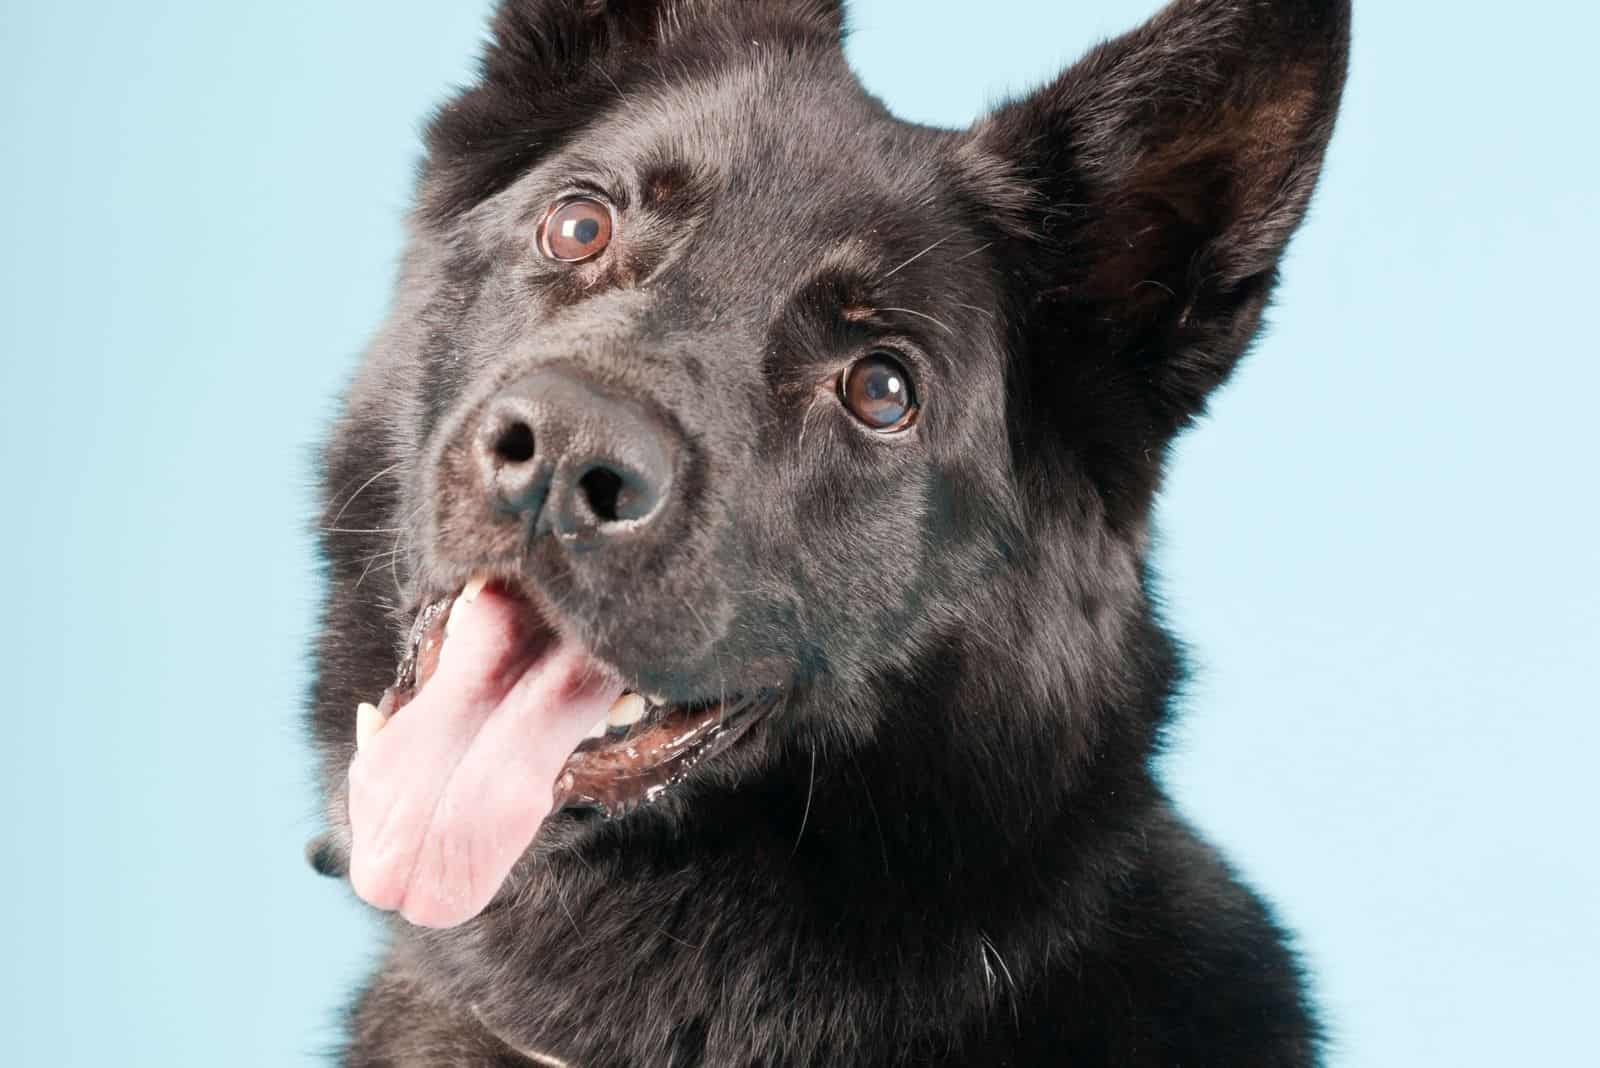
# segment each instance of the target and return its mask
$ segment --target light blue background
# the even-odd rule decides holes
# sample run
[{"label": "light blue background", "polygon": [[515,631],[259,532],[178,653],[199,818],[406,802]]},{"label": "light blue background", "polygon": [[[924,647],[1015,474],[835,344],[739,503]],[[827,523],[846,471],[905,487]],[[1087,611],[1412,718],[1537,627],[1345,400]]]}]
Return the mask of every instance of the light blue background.
[{"label": "light blue background", "polygon": [[[0,879],[0,1060],[19,1065],[307,1065],[336,1040],[336,1010],[373,955],[374,929],[337,885],[313,878],[299,858],[315,809],[299,722],[316,585],[307,536],[309,448],[384,305],[398,248],[420,117],[470,70],[486,5],[448,2],[78,3],[9,0],[0,11],[0,386],[4,516],[0,537],[12,604],[0,623],[7,733],[0,751],[5,870]],[[1600,365],[1592,324],[1596,245],[1593,49],[1600,23],[1593,5],[1555,2],[1473,16],[1448,4],[1364,0],[1345,114],[1313,216],[1292,250],[1271,335],[1181,451],[1161,512],[1160,560],[1173,623],[1192,644],[1198,671],[1169,770],[1175,791],[1302,933],[1344,1066],[1572,1064],[1591,1054],[1600,904],[1593,761],[1600,748],[1600,598],[1595,427]],[[869,85],[909,118],[955,124],[1156,9],[1156,0],[991,0],[976,6],[862,0],[851,53]]]}]

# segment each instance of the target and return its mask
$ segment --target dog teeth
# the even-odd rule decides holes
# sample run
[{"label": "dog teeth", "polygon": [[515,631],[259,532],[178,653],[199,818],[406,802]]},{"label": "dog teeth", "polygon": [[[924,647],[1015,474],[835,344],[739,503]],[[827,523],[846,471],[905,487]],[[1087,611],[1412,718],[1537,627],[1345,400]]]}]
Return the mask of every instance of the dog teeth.
[{"label": "dog teeth", "polygon": [[463,589],[458,599],[470,604],[480,595],[490,580],[490,576],[486,573],[478,573],[471,578]]},{"label": "dog teeth", "polygon": [[368,702],[361,702],[357,708],[357,717],[356,738],[358,751],[364,748],[386,724],[387,719],[376,706]]},{"label": "dog teeth", "polygon": [[668,703],[667,699],[659,695],[646,695],[646,699],[652,707],[658,708],[665,707]]},{"label": "dog teeth", "polygon": [[586,738],[593,739],[603,739],[607,733],[608,727],[608,721],[605,719],[601,719],[594,724],[586,735]]},{"label": "dog teeth", "polygon": [[644,718],[647,710],[645,699],[638,694],[628,693],[618,698],[608,712],[606,723],[612,728],[623,728],[631,726]]},{"label": "dog teeth", "polygon": [[485,588],[489,581],[489,575],[480,572],[472,577],[450,606],[444,628],[444,634],[446,638],[452,635],[458,611],[463,611],[473,603]]}]

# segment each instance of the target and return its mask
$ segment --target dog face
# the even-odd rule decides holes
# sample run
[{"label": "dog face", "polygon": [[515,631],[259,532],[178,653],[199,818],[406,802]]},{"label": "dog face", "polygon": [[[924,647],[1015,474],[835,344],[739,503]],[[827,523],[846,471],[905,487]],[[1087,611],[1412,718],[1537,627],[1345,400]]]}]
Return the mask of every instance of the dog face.
[{"label": "dog face", "polygon": [[[861,90],[841,58],[839,7],[821,0],[506,0],[479,82],[434,119],[395,310],[360,370],[327,451],[323,535],[331,586],[316,716],[335,827],[355,816],[356,887],[377,904],[442,927],[470,919],[499,891],[551,804],[540,796],[473,844],[480,867],[448,857],[463,827],[426,827],[363,852],[361,810],[457,809],[474,829],[502,819],[471,808],[497,793],[410,797],[404,771],[464,733],[543,732],[549,744],[514,752],[509,768],[568,809],[597,808],[617,821],[685,821],[696,808],[788,780],[801,753],[869,761],[893,737],[892,777],[909,767],[951,806],[1019,812],[993,838],[1025,841],[1031,810],[1062,791],[1096,753],[1149,753],[1173,669],[1142,588],[1145,525],[1166,448],[1229,373],[1257,327],[1283,247],[1307,206],[1342,85],[1348,10],[1336,2],[1177,3],[1141,30],[1104,46],[1049,86],[958,133],[901,124]],[[355,706],[388,688],[381,740],[351,768]],[[437,782],[502,781],[489,755],[463,742]],[[432,690],[477,716],[430,735],[416,706]],[[553,849],[609,827],[558,810],[538,838]],[[610,713],[612,732],[582,743],[584,722]],[[452,879],[474,885],[466,900],[443,901]]]},{"label": "dog face", "polygon": [[[651,103],[635,110],[607,100],[578,132],[453,224],[483,274],[445,343],[456,361],[448,383],[428,393],[430,428],[421,441],[416,534],[423,584],[454,587],[476,569],[523,575],[585,644],[641,691],[696,702],[725,690],[830,683],[859,689],[917,640],[924,600],[956,573],[976,573],[992,558],[998,530],[1017,521],[1007,472],[1000,307],[982,246],[989,238],[947,164],[949,136],[900,126],[849,80],[837,51],[761,58],[706,80],[636,87]],[[501,490],[508,463],[480,438],[503,435],[507,398],[539,454],[535,509],[507,507]],[[631,517],[590,496],[596,463],[616,468],[618,481],[643,495]],[[583,226],[605,240],[551,250],[560,226]],[[577,433],[581,448],[557,441]]]}]

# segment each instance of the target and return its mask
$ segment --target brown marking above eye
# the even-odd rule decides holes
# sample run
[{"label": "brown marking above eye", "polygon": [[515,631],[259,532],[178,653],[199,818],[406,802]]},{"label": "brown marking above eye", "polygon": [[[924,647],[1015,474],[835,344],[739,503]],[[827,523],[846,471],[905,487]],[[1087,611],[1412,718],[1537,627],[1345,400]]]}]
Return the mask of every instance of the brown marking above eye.
[{"label": "brown marking above eye", "polygon": [[573,263],[591,259],[604,251],[611,242],[614,225],[610,206],[593,197],[577,197],[557,203],[550,209],[540,226],[538,236],[539,249],[544,256],[557,261]]},{"label": "brown marking above eye", "polygon": [[692,191],[695,184],[694,177],[685,165],[675,162],[662,162],[650,167],[641,178],[642,206],[651,210],[666,209]]},{"label": "brown marking above eye", "polygon": [[691,222],[703,218],[713,199],[719,183],[716,174],[705,168],[698,168],[662,152],[645,165],[638,177],[638,206],[644,211],[662,216],[661,222],[676,228],[684,228]]}]

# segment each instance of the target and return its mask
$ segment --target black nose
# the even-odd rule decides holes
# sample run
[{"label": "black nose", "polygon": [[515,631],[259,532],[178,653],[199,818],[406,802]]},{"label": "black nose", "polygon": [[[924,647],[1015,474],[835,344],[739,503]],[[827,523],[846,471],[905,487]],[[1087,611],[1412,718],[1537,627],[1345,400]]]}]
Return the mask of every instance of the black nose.
[{"label": "black nose", "polygon": [[642,530],[661,512],[670,492],[677,451],[675,436],[650,410],[636,401],[613,394],[574,373],[558,369],[540,369],[505,386],[484,408],[475,442],[478,467],[488,499],[499,510],[533,519],[535,532],[603,540]]}]

